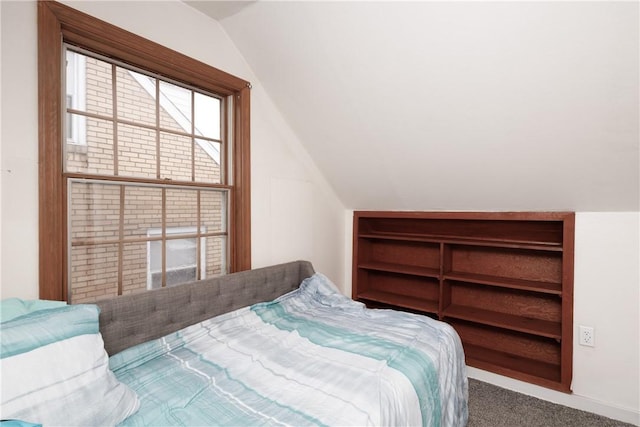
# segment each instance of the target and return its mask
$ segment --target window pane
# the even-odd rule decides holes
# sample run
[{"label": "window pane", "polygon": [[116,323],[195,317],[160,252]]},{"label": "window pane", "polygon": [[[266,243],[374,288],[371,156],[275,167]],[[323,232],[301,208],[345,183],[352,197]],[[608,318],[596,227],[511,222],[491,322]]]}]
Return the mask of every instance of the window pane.
[{"label": "window pane", "polygon": [[168,270],[166,277],[167,286],[173,286],[177,285],[191,282],[196,280],[196,266],[186,268],[173,270]]},{"label": "window pane", "polygon": [[[116,295],[118,291],[118,249],[122,243],[122,293],[131,293],[162,286],[162,187],[131,184],[109,184],[73,180],[69,191],[71,200],[69,212],[70,218],[71,266],[69,276],[74,302],[89,302],[99,298]],[[218,190],[182,188],[177,189],[165,188],[166,207],[165,260],[166,287],[197,280],[200,267],[200,279],[227,273],[227,236],[210,236],[196,237],[198,212],[198,197],[200,197],[200,233],[225,232],[226,226],[227,192]],[[124,197],[123,214],[123,235],[120,236],[121,191]],[[105,278],[97,277],[101,272],[105,272]],[[105,254],[105,260],[100,260],[100,254]]]},{"label": "window pane", "polygon": [[195,169],[194,173],[195,177],[195,181],[199,182],[214,183],[221,183],[221,144],[203,139],[195,139],[194,153],[195,161]]},{"label": "window pane", "polygon": [[141,124],[156,125],[156,81],[155,79],[142,74],[119,67],[117,67],[117,111],[118,119],[126,120]]},{"label": "window pane", "polygon": [[194,229],[191,233],[195,233],[195,228],[197,224],[197,190],[185,189],[166,189],[166,227],[193,227]]},{"label": "window pane", "polygon": [[123,252],[122,293],[127,294],[140,292],[147,290],[147,242],[136,242],[134,243],[127,243],[123,245]]},{"label": "window pane", "polygon": [[[175,270],[171,270],[167,271],[166,278],[166,287],[174,286],[191,282],[196,280],[196,270],[195,266],[187,268]],[[151,283],[148,289],[156,289],[162,287],[162,276],[160,272],[156,272],[151,274]]]},{"label": "window pane", "polygon": [[160,166],[161,174],[161,178],[169,178],[175,180],[192,181],[192,138],[183,136],[165,133],[160,133],[160,155],[161,161]]},{"label": "window pane", "polygon": [[162,242],[158,240],[149,242],[149,263],[148,268],[151,273],[155,273],[162,272]]},{"label": "window pane", "polygon": [[113,117],[112,65],[106,62],[90,57],[86,57],[86,111],[95,114],[106,116]]},{"label": "window pane", "polygon": [[194,102],[195,110],[194,115],[196,135],[210,138],[219,139],[221,134],[220,129],[220,123],[221,101],[217,98],[196,92],[194,98]]},{"label": "window pane", "polygon": [[166,265],[167,271],[181,269],[188,267],[194,267],[196,264],[196,238],[189,238],[187,239],[183,239],[167,240],[166,246],[167,258]]},{"label": "window pane", "polygon": [[[65,137],[64,141],[66,141],[68,147],[76,145],[83,146],[87,145],[87,117],[83,115],[75,114],[67,112],[65,123]],[[67,97],[67,105],[69,105],[71,101],[71,97]]]},{"label": "window pane", "polygon": [[75,303],[92,302],[98,299],[108,298],[117,296],[118,266],[118,244],[105,244],[103,245],[77,246],[71,248],[71,269],[69,275],[69,279],[71,287],[69,294],[71,302]]},{"label": "window pane", "polygon": [[86,55],[69,50],[66,50],[66,84],[67,108],[91,113],[109,117],[113,117],[112,98],[112,65],[108,63]]},{"label": "window pane", "polygon": [[[197,231],[195,227],[173,227],[166,230],[166,235],[167,239],[165,244],[166,256],[166,286],[171,286],[196,280],[197,264],[197,253],[196,238],[175,238],[176,235],[185,234],[193,234]],[[148,283],[151,290],[162,286],[162,241],[155,240],[149,242],[148,248],[149,252],[148,257],[149,261],[148,272]],[[161,230],[155,229],[149,232],[150,237],[161,236]],[[204,244],[199,250],[204,251]],[[201,257],[201,262],[205,261]],[[200,241],[204,241],[203,237]]]},{"label": "window pane", "polygon": [[[107,175],[113,175],[114,170],[113,147],[113,123],[109,121],[85,117],[67,113],[69,123],[78,120],[85,124],[79,127],[85,132],[84,136],[76,136],[85,142],[83,143],[76,143],[78,139],[67,143],[66,148],[66,155],[65,170],[68,172]],[[72,126],[77,129],[79,126]]]},{"label": "window pane", "polygon": [[162,225],[162,192],[161,188],[139,186],[126,186],[125,191],[124,214],[124,238],[137,237],[147,237],[149,229],[155,228],[159,229]]},{"label": "window pane", "polygon": [[192,91],[176,85],[164,81],[160,81],[160,128],[170,129],[191,134],[192,132]]},{"label": "window pane", "polygon": [[68,214],[70,221],[70,234],[72,244],[90,241],[100,241],[117,239],[119,235],[120,186],[81,182],[73,182],[71,186],[70,195],[71,200]]},{"label": "window pane", "polygon": [[69,50],[66,50],[66,79],[65,83],[66,89],[66,108],[82,111],[86,111],[86,60],[85,56]]},{"label": "window pane", "polygon": [[118,175],[125,176],[148,178],[157,178],[156,147],[156,136],[155,131],[139,127],[120,124],[118,127]]},{"label": "window pane", "polygon": [[227,210],[226,201],[226,193],[217,191],[201,191],[200,195],[201,213],[201,226],[205,227],[207,232],[226,232],[226,214]]},{"label": "window pane", "polygon": [[206,240],[206,277],[213,277],[219,275],[227,274],[227,261],[226,257],[227,245],[227,238],[223,236],[219,237],[208,237]]}]

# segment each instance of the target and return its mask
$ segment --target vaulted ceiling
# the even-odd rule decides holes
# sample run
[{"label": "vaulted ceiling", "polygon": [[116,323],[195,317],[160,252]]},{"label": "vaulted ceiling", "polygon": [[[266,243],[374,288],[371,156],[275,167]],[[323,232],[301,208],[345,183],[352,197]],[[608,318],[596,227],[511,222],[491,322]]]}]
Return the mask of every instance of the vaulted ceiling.
[{"label": "vaulted ceiling", "polygon": [[361,209],[454,210],[515,210],[638,211],[640,206],[639,159],[639,64],[638,2],[364,2],[260,1],[256,2],[187,2],[220,22],[300,140],[347,208]]}]

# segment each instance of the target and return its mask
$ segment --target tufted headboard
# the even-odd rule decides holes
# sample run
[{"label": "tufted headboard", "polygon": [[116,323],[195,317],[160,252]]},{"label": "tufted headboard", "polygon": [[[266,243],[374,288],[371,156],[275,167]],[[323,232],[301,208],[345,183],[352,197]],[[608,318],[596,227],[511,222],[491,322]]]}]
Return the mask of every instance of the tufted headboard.
[{"label": "tufted headboard", "polygon": [[274,299],[298,287],[302,280],[313,275],[315,270],[309,261],[295,261],[282,264],[220,276],[188,284],[117,297],[96,302],[100,309],[100,329],[107,353],[111,355],[134,345],[163,336],[206,319],[249,305]]}]

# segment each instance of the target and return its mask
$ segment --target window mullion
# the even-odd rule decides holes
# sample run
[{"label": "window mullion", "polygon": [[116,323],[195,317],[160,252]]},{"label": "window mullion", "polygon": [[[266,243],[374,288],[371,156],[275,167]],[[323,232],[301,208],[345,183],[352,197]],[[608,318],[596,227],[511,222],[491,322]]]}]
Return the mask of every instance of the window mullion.
[{"label": "window mullion", "polygon": [[117,102],[117,75],[116,71],[117,69],[115,64],[112,64],[111,70],[112,82],[112,107],[113,121],[112,125],[113,139],[113,161],[114,175],[116,176],[119,174],[118,169],[119,164],[118,157],[118,124],[117,119],[118,115]]},{"label": "window mullion", "polygon": [[201,191],[197,189],[196,194],[197,203],[196,204],[196,242],[196,280],[201,280],[202,275],[201,273],[201,269],[207,267],[201,265],[201,252],[203,249],[201,246]]},{"label": "window mullion", "polygon": [[118,289],[117,294],[122,296],[123,290],[123,263],[124,241],[124,225],[125,203],[125,186],[120,184],[120,200],[119,223],[119,238],[118,247],[119,245],[118,254]]},{"label": "window mullion", "polygon": [[161,195],[162,193],[162,204],[161,237],[162,235],[161,244],[161,282],[161,287],[166,287],[166,248],[167,244],[166,221],[166,188],[162,188]]},{"label": "window mullion", "polygon": [[[201,214],[200,216],[201,202],[201,191],[197,189],[196,196],[197,200],[196,205],[196,236],[197,234],[196,243],[196,280],[201,280],[202,275],[201,250],[201,240],[200,236],[201,232],[200,226]],[[192,135],[191,154],[191,178],[195,183],[195,147],[196,143],[195,130],[195,92],[191,90],[191,131]]]},{"label": "window mullion", "polygon": [[191,90],[191,141],[192,139],[191,148],[191,180],[195,182],[195,147],[196,143],[195,130],[196,132],[195,125],[195,92]]},{"label": "window mullion", "polygon": [[220,182],[226,184],[230,184],[230,170],[233,166],[229,164],[230,142],[233,138],[231,134],[232,130],[232,126],[230,126],[230,104],[233,104],[228,100],[233,97],[225,97],[221,109],[222,121],[221,134],[220,136],[222,141],[221,144],[221,178]]},{"label": "window mullion", "polygon": [[228,147],[230,134],[229,136],[229,106],[228,97],[225,97],[222,101],[222,105],[220,117],[220,130],[221,128],[220,137],[221,141],[220,148],[220,182],[224,184],[229,184],[229,175],[228,158],[229,154]]},{"label": "window mullion", "polygon": [[157,171],[156,175],[157,179],[161,179],[161,164],[160,133],[160,82],[156,77],[155,82],[155,123],[156,145],[156,167]]}]

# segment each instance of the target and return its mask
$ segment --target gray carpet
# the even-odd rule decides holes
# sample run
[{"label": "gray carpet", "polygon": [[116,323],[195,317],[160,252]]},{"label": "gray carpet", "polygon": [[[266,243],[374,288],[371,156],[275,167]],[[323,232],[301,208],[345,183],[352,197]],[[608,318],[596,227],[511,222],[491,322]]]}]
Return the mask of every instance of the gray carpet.
[{"label": "gray carpet", "polygon": [[468,427],[622,427],[633,426],[629,424],[583,411],[555,404],[529,396],[508,390],[473,379],[469,379],[469,420]]}]

